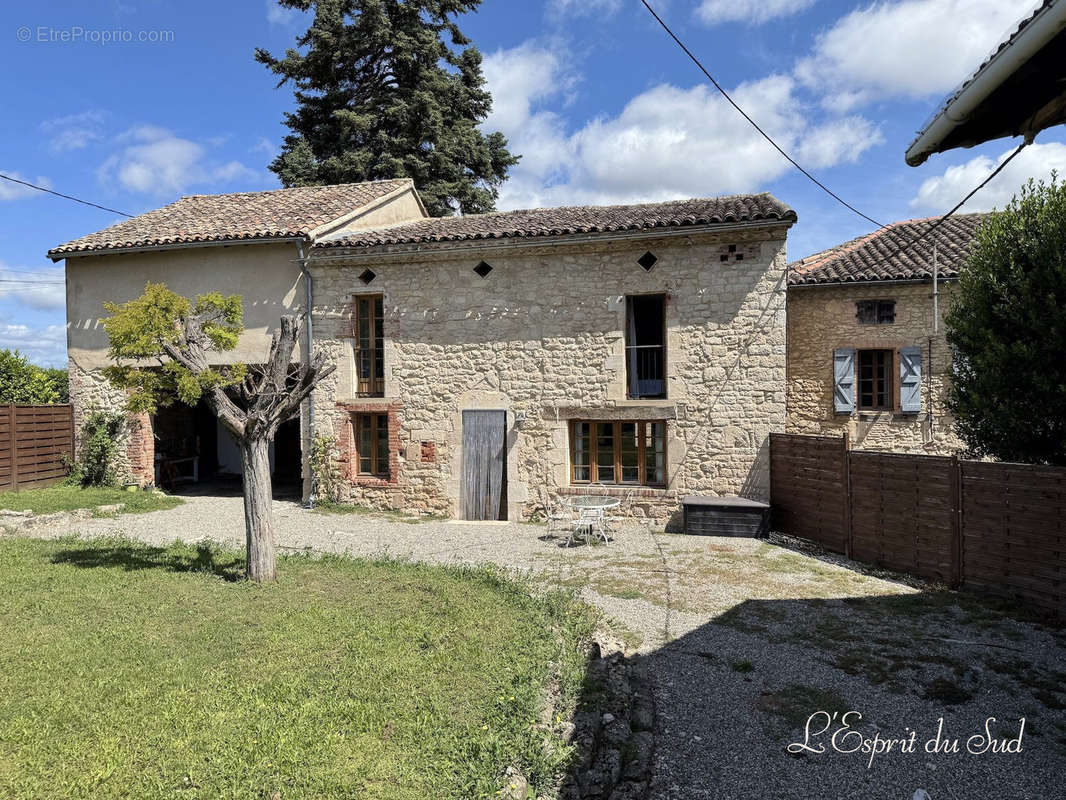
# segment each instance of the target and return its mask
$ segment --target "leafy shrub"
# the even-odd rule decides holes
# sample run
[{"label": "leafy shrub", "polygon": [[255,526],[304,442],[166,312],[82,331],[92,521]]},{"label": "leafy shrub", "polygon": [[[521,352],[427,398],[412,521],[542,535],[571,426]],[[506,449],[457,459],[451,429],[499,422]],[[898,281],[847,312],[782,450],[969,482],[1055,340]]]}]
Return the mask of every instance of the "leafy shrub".
[{"label": "leafy shrub", "polygon": [[114,470],[114,460],[117,449],[117,440],[124,426],[124,417],[118,413],[94,411],[87,416],[82,426],[80,448],[72,470],[71,481],[84,486],[114,486],[117,482]]},{"label": "leafy shrub", "polygon": [[341,475],[334,459],[335,447],[332,437],[324,435],[316,435],[312,441],[311,460],[312,477],[314,482],[313,491],[316,496],[329,502],[338,502],[340,498]]},{"label": "leafy shrub", "polygon": [[51,404],[68,402],[68,382],[66,370],[55,368],[43,368],[32,364],[17,350],[0,349],[0,404]]}]

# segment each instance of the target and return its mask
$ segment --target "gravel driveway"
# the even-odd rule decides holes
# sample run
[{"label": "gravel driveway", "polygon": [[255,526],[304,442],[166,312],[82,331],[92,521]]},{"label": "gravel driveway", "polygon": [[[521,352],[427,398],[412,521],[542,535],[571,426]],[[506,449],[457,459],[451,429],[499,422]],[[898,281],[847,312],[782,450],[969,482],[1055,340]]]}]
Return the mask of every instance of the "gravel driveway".
[{"label": "gravel driveway", "polygon": [[[275,502],[278,543],[283,550],[403,557],[435,562],[489,562],[534,574],[539,581],[576,588],[618,625],[655,684],[659,717],[653,797],[686,799],[851,798],[909,800],[921,789],[933,800],[1050,798],[1058,795],[1066,766],[1066,638],[1062,629],[1027,622],[963,595],[853,570],[843,560],[816,557],[773,542],[654,534],[640,527],[626,529],[607,547],[561,548],[540,526],[512,523],[411,522],[395,516],[329,515],[307,512],[293,502]],[[119,535],[166,545],[177,539],[244,544],[241,498],[194,496],[173,510],[79,522],[75,532],[85,536]],[[1026,718],[1020,754],[972,740],[992,716],[988,726],[997,742],[1017,740],[1021,716]],[[899,740],[888,753],[846,752],[859,744],[858,736],[882,749],[885,738]],[[790,754],[788,745],[802,743],[808,718],[821,710],[813,722],[809,749]],[[829,743],[848,711],[853,734]],[[926,752],[942,718],[941,751]]]}]

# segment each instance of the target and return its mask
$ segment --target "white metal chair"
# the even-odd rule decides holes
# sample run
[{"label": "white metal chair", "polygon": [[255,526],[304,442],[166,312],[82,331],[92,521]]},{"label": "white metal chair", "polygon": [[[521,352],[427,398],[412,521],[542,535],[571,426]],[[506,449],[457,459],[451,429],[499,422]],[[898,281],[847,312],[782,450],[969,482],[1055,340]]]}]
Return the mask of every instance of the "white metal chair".
[{"label": "white metal chair", "polygon": [[590,544],[590,538],[595,535],[601,537],[605,544],[609,542],[609,540],[604,521],[604,508],[580,508],[576,517],[571,522],[570,536],[567,541],[567,547],[572,546],[576,534],[584,534],[586,544]]},{"label": "white metal chair", "polygon": [[553,498],[550,492],[545,489],[543,493],[542,505],[545,511],[548,536],[565,532],[569,535],[571,531],[571,524],[574,518],[573,510],[570,505],[558,497]]}]

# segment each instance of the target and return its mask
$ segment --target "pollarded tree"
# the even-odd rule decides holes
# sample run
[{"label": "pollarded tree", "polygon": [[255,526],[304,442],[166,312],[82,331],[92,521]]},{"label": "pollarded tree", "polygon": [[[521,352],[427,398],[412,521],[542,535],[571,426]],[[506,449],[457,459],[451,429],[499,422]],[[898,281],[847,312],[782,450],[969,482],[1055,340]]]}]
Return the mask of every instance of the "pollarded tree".
[{"label": "pollarded tree", "polygon": [[459,30],[453,18],[477,8],[482,0],[278,0],[283,7],[314,12],[313,24],[280,59],[260,47],[254,57],[280,78],[279,86],[292,81],[298,108],[284,117],[292,133],[286,136],[280,154],[269,166],[287,187],[412,177],[431,216],[447,216],[457,208],[466,214],[491,211],[508,170],[518,160],[508,151],[506,138],[499,132],[484,134],[478,127],[491,111],[492,99],[484,84],[481,54]]},{"label": "pollarded tree", "polygon": [[958,290],[947,318],[947,337],[954,350],[949,401],[959,435],[974,455],[1009,461],[1066,465],[1066,324],[1066,186],[1053,177],[1050,183],[1030,181],[1002,212],[994,214],[977,230],[969,263],[960,274]]},{"label": "pollarded tree", "polygon": [[109,356],[116,364],[105,371],[112,383],[129,391],[129,410],[152,413],[156,408],[178,402],[194,405],[202,399],[236,440],[241,454],[247,554],[246,576],[255,582],[275,579],[275,554],[269,449],[279,425],[297,414],[300,406],[320,381],[336,369],[319,353],[300,365],[291,363],[302,325],[295,316],[282,316],[264,365],[218,365],[211,357],[234,349],[243,330],[241,297],[215,293],[198,296],[195,303],[169,290],[165,285],[148,283],[143,296],[122,304],[104,304],[110,315],[103,323],[109,338]]}]

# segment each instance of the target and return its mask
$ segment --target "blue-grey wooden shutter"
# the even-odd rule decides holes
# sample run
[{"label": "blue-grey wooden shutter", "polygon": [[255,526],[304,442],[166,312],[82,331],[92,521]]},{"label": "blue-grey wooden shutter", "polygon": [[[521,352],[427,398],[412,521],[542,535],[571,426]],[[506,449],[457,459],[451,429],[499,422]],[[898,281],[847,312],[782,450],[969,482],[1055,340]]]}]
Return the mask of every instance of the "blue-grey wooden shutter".
[{"label": "blue-grey wooden shutter", "polygon": [[839,413],[849,413],[855,410],[855,372],[856,350],[851,348],[843,348],[834,350],[834,410]]},{"label": "blue-grey wooden shutter", "polygon": [[921,390],[922,350],[919,345],[900,348],[900,410],[905,413],[919,413],[921,409]]}]

